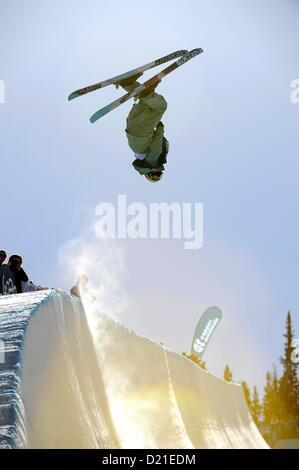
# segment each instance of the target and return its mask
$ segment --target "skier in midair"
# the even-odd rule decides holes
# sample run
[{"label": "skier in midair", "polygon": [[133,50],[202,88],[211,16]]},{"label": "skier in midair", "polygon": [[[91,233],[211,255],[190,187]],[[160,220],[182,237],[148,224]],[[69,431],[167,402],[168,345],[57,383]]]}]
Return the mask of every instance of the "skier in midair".
[{"label": "skier in midair", "polygon": [[[139,103],[134,105],[127,119],[126,133],[128,140],[128,144],[134,153],[136,158],[133,162],[133,166],[140,174],[145,176],[150,182],[157,182],[162,178],[167,155],[169,148],[168,140],[164,137],[164,126],[161,119],[167,107],[167,103],[163,97],[154,91],[161,79],[181,66],[194,57],[204,52],[201,48],[197,48],[190,51],[186,50],[179,50],[158,59],[142,66],[119,75],[74,91],[68,97],[68,101],[112,84],[117,85],[121,85],[128,93],[95,112],[90,118],[90,122],[93,123],[134,96],[134,98],[139,98]],[[142,84],[138,83],[137,80],[145,71],[174,59],[180,58]]]},{"label": "skier in midair", "polygon": [[[168,141],[164,136],[164,126],[161,119],[167,108],[167,103],[163,96],[156,93],[155,89],[159,82],[150,86],[138,95],[139,102],[132,107],[127,119],[126,133],[129,145],[133,152],[136,158],[132,163],[134,167],[141,175],[145,175],[148,181],[153,182],[157,182],[162,178],[167,155],[169,147]],[[118,82],[120,86],[130,93],[141,84],[136,80],[144,73],[138,73],[131,77]]]}]

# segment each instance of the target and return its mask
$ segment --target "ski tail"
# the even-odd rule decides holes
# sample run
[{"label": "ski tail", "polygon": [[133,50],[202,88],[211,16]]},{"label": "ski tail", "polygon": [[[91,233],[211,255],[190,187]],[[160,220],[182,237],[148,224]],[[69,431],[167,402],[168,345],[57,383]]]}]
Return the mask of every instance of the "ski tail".
[{"label": "ski tail", "polygon": [[156,60],[139,67],[131,70],[122,74],[89,86],[79,89],[73,92],[68,96],[68,100],[70,101],[78,97],[94,91],[96,90],[112,84],[115,84],[122,80],[130,77],[136,74],[136,73],[143,72],[150,69],[160,65],[169,61],[188,54],[188,50],[179,50],[174,52]]},{"label": "ski tail", "polygon": [[139,86],[132,92],[126,94],[104,107],[99,110],[90,117],[90,122],[93,123],[117,107],[131,98],[139,95],[143,90],[156,83],[168,74],[187,62],[187,61],[203,52],[203,49],[197,48],[184,55],[178,60],[145,82]]}]

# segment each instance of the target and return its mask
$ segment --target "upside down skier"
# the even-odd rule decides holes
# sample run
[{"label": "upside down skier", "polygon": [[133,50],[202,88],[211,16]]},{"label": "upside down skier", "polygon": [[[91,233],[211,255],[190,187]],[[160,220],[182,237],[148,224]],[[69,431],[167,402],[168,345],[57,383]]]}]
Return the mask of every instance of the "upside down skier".
[{"label": "upside down skier", "polygon": [[[126,132],[128,143],[136,158],[132,163],[134,167],[141,175],[145,175],[148,181],[153,182],[159,181],[163,177],[164,166],[167,161],[166,158],[169,148],[169,144],[167,140],[164,136],[164,126],[161,119],[167,108],[167,103],[163,96],[156,93],[155,89],[161,80],[155,83],[144,90],[138,95],[139,102],[132,107],[127,119]],[[141,72],[119,82],[120,86],[130,93],[141,85],[136,81],[143,73]]]},{"label": "upside down skier", "polygon": [[[136,158],[133,162],[133,166],[140,174],[145,176],[150,182],[157,182],[162,178],[167,155],[169,148],[168,140],[164,137],[164,126],[161,119],[167,107],[167,103],[163,97],[154,91],[161,79],[181,66],[194,57],[204,52],[201,48],[196,48],[189,52],[186,50],[180,50],[137,68],[122,74],[86,87],[77,90],[71,93],[68,97],[69,102],[73,99],[112,84],[121,85],[128,93],[95,112],[90,118],[90,122],[93,123],[132,97],[139,98],[139,103],[134,105],[127,119],[126,133],[128,140],[128,144],[134,153]],[[138,83],[137,80],[145,71],[178,57],[180,58],[163,70],[142,84]]]}]

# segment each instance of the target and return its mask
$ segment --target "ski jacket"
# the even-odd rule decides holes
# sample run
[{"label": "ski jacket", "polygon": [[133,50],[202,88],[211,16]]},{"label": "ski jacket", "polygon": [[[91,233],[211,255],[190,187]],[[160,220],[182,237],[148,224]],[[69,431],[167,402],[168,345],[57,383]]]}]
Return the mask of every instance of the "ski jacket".
[{"label": "ski jacket", "polygon": [[[167,103],[163,96],[154,92],[143,99],[142,97],[137,104],[134,104],[128,116],[127,120],[126,133],[129,145],[133,152],[139,154],[147,154],[144,160],[137,159],[133,161],[134,168],[141,174],[146,174],[153,170],[163,171],[166,161],[166,157],[162,155],[163,148],[164,130],[163,126],[157,126],[167,108]],[[135,82],[133,85],[123,86],[127,92],[131,92],[141,83]]]},{"label": "ski jacket", "polygon": [[15,284],[15,278],[14,274],[5,263],[4,265],[0,265],[0,295],[13,294],[17,293],[17,290]]},{"label": "ski jacket", "polygon": [[29,280],[27,275],[23,269],[24,268],[17,269],[13,267],[10,267],[11,273],[12,271],[15,277],[15,283],[17,291],[17,293],[22,293],[22,289],[21,282],[26,282]]}]

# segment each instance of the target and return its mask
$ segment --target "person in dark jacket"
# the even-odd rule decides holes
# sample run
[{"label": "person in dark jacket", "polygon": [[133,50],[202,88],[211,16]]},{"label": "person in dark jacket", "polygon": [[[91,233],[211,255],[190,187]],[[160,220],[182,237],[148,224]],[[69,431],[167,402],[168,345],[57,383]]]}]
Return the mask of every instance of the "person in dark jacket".
[{"label": "person in dark jacket", "polygon": [[4,262],[6,258],[6,256],[7,256],[5,251],[4,250],[0,250],[0,264],[1,266]]},{"label": "person in dark jacket", "polygon": [[[136,158],[133,162],[133,166],[140,174],[145,176],[151,182],[157,182],[162,178],[165,164],[167,162],[166,157],[169,147],[168,141],[164,136],[164,126],[161,119],[167,108],[167,103],[162,95],[156,94],[155,89],[159,82],[150,86],[138,95],[139,101],[131,110],[127,119],[126,133],[129,145],[134,153]],[[143,74],[140,73],[119,82],[120,86],[130,93],[141,84],[136,80]]]},{"label": "person in dark jacket", "polygon": [[7,264],[7,265],[11,271],[14,275],[15,279],[15,283],[17,291],[17,293],[22,293],[22,287],[21,283],[22,281],[27,282],[29,280],[27,275],[23,269],[22,267],[22,263],[23,261],[21,256],[19,255],[11,255]]},{"label": "person in dark jacket", "polygon": [[7,256],[5,250],[0,250],[0,296],[3,295],[12,294],[16,294],[15,278],[14,275],[7,265],[3,263],[5,261]]}]

